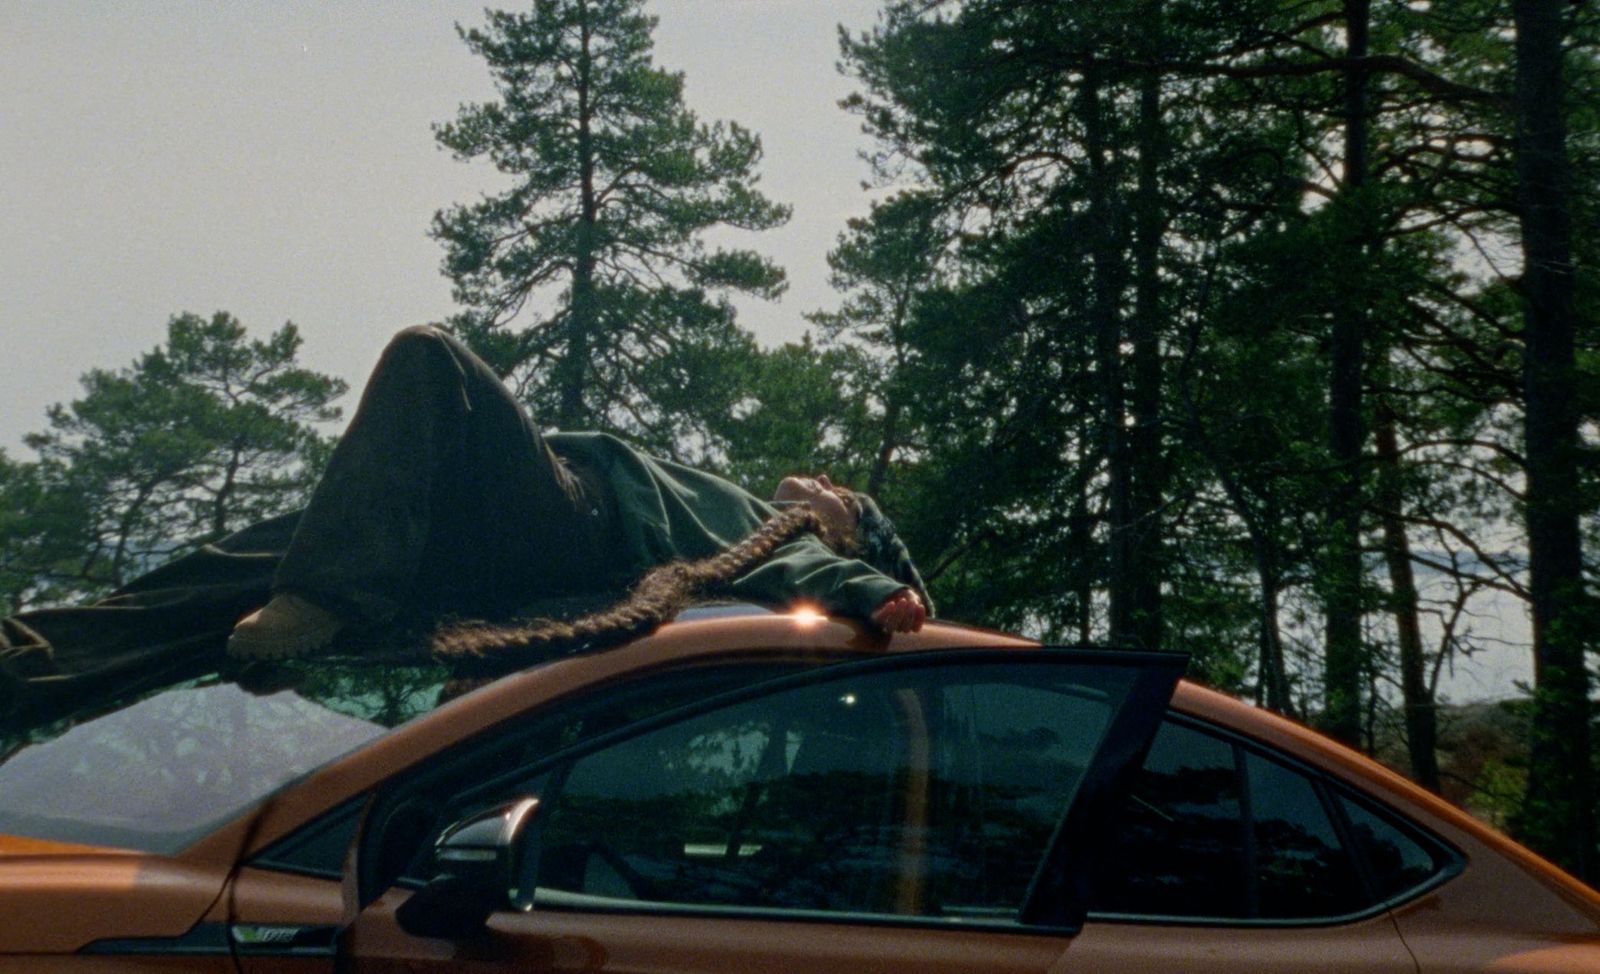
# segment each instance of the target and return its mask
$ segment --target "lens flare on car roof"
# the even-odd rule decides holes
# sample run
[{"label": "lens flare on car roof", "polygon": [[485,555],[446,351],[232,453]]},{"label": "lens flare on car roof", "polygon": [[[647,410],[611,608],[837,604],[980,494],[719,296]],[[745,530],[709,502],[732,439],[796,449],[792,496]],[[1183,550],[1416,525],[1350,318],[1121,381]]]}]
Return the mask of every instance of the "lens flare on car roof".
[{"label": "lens flare on car roof", "polygon": [[821,624],[826,619],[826,615],[817,607],[806,604],[799,604],[792,609],[790,616],[801,628],[813,628]]}]

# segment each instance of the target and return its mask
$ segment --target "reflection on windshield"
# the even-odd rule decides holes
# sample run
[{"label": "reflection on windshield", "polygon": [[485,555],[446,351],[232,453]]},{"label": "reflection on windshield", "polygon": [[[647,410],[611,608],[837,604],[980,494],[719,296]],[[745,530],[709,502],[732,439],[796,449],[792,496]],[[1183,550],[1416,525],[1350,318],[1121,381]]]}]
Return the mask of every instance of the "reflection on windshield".
[{"label": "reflection on windshield", "polygon": [[178,683],[125,705],[32,730],[9,755],[0,749],[0,832],[161,852],[177,851],[293,779],[356,748],[437,704],[442,675],[429,668],[386,668],[301,664],[279,667],[271,679],[234,682],[211,675]]}]

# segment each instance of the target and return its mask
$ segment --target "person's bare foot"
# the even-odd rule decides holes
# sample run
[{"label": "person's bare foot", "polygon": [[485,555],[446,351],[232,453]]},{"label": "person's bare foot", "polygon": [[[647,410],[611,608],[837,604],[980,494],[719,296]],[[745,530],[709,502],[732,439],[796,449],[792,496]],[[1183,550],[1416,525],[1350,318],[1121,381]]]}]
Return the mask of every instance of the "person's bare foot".
[{"label": "person's bare foot", "polygon": [[275,596],[262,608],[246,616],[237,623],[227,642],[227,651],[230,656],[240,659],[279,659],[303,656],[327,647],[345,626],[345,619],[301,596],[289,593],[282,593]]}]

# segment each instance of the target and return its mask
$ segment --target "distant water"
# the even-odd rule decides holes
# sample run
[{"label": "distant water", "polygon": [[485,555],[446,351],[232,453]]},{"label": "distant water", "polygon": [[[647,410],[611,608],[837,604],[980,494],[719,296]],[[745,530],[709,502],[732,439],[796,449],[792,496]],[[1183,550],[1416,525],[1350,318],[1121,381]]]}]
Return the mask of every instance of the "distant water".
[{"label": "distant water", "polygon": [[[1533,675],[1531,644],[1531,622],[1527,603],[1509,593],[1494,589],[1484,589],[1474,593],[1454,622],[1456,651],[1441,671],[1438,685],[1440,699],[1455,703],[1513,698],[1524,694],[1518,685],[1531,686]],[[1439,573],[1420,571],[1416,580],[1424,603],[1423,629],[1425,644],[1430,654],[1438,652],[1448,616],[1454,615],[1455,586]],[[1385,638],[1392,640],[1392,623],[1384,617]],[[1480,565],[1463,565],[1463,569],[1482,569]]]}]

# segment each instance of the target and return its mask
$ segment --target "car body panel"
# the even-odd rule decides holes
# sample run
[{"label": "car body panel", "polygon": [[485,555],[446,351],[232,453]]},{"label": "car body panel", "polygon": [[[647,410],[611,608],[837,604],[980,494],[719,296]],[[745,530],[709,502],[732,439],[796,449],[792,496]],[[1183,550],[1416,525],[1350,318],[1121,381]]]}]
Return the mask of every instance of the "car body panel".
[{"label": "car body panel", "polygon": [[74,952],[99,939],[172,938],[181,936],[195,924],[217,898],[227,876],[226,870],[165,857],[112,852],[5,856],[0,863],[0,954],[25,953],[45,954]]},{"label": "car body panel", "polygon": [[[1287,926],[1162,925],[1136,922],[1090,922],[1073,938],[1052,974],[1109,971],[1181,971],[1185,974],[1236,974],[1248,970],[1313,974],[1410,974],[1417,969],[1416,961],[1387,914],[1348,923],[1321,927]],[[1248,961],[1241,961],[1240,940],[1249,938]]]},{"label": "car body panel", "polygon": [[[1593,914],[1583,914],[1561,895],[1538,896],[1538,886],[1528,883],[1527,873],[1519,871],[1499,856],[1479,855],[1456,879],[1393,911],[1404,938],[1421,960],[1422,973],[1492,970],[1562,971],[1569,970],[1600,971],[1600,925]],[[1568,966],[1583,959],[1587,966]]]},{"label": "car body panel", "polygon": [[236,956],[238,974],[288,974],[332,971],[336,936],[357,917],[353,870],[347,871],[348,881],[330,879],[246,866],[239,869],[225,898],[220,899],[202,921],[226,930],[230,936],[243,921],[260,930],[311,936],[312,945],[297,956],[276,949],[257,952],[242,948]]},{"label": "car body panel", "polygon": [[0,863],[17,856],[42,856],[81,853],[91,853],[114,854],[120,850],[90,845],[23,836],[0,834]]}]

